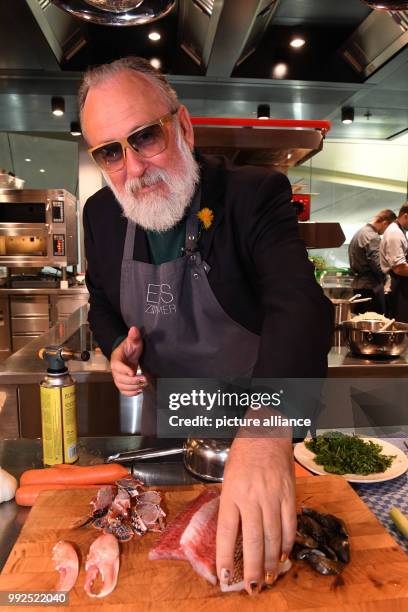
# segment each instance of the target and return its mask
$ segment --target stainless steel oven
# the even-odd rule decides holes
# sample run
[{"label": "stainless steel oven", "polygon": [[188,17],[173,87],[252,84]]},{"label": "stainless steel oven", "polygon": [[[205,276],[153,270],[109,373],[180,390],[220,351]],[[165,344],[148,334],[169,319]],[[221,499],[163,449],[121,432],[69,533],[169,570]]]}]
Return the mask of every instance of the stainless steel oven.
[{"label": "stainless steel oven", "polygon": [[13,267],[33,267],[40,268],[47,266],[64,268],[69,265],[76,265],[78,261],[77,212],[77,204],[75,196],[63,189],[35,190],[22,190],[0,189],[0,266]]}]

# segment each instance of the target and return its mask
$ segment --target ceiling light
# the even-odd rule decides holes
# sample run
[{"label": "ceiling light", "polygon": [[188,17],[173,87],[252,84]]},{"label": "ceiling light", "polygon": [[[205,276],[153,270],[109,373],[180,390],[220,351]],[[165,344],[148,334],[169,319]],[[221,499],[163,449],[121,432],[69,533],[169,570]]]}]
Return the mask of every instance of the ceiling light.
[{"label": "ceiling light", "polygon": [[26,163],[27,162],[31,162],[32,161],[31,158],[25,158]]},{"label": "ceiling light", "polygon": [[70,124],[70,132],[72,136],[81,136],[82,132],[81,131],[80,123],[77,121],[72,121]]},{"label": "ceiling light", "polygon": [[269,119],[270,117],[270,108],[269,104],[259,104],[257,108],[257,118],[260,119]]},{"label": "ceiling light", "polygon": [[293,48],[297,49],[303,47],[305,43],[306,42],[304,38],[299,36],[295,36],[297,37],[292,38],[290,42],[290,46]]},{"label": "ceiling light", "polygon": [[161,60],[157,58],[151,58],[150,61],[151,66],[157,70],[160,70],[162,65]]},{"label": "ceiling light", "polygon": [[149,33],[148,38],[152,41],[157,41],[161,39],[161,36],[159,32],[153,31]]},{"label": "ceiling light", "polygon": [[345,106],[347,107],[342,107],[341,112],[341,120],[343,124],[351,124],[354,120],[354,108],[350,106]]},{"label": "ceiling light", "polygon": [[52,97],[51,101],[52,113],[56,116],[61,116],[64,114],[65,110],[65,101],[63,97]]},{"label": "ceiling light", "polygon": [[408,10],[408,0],[362,0],[372,8],[376,10],[384,11],[397,10]]},{"label": "ceiling light", "polygon": [[45,169],[42,168],[38,171],[40,171],[40,173],[45,173]]},{"label": "ceiling light", "polygon": [[288,72],[288,66],[286,63],[280,62],[273,67],[272,74],[273,78],[278,79],[282,79],[286,77]]}]

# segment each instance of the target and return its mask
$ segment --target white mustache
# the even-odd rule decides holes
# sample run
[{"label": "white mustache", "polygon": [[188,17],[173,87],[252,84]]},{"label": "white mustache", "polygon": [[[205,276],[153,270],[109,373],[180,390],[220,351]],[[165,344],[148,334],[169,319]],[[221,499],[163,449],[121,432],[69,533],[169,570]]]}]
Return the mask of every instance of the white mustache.
[{"label": "white mustache", "polygon": [[139,191],[143,188],[152,186],[162,181],[168,185],[172,184],[171,183],[170,177],[167,172],[161,169],[152,169],[147,172],[141,177],[135,177],[127,180],[125,184],[125,190],[126,194],[136,196]]}]

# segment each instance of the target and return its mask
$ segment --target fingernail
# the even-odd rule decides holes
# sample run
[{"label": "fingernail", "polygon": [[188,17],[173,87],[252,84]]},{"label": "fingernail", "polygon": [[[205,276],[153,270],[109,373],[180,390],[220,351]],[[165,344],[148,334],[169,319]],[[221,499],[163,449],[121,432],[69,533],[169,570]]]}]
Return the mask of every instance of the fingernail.
[{"label": "fingernail", "polygon": [[252,596],[257,590],[258,585],[256,581],[251,581],[250,584],[250,592]]},{"label": "fingernail", "polygon": [[223,568],[222,567],[220,574],[220,578],[221,582],[225,584],[229,584],[230,576],[231,578],[231,573],[229,569]]},{"label": "fingernail", "polygon": [[285,553],[286,554],[282,554],[280,559],[280,563],[286,563],[284,562],[288,559],[288,555]]},{"label": "fingernail", "polygon": [[270,585],[272,585],[275,581],[277,577],[277,576],[276,572],[266,572],[265,575],[265,584]]}]

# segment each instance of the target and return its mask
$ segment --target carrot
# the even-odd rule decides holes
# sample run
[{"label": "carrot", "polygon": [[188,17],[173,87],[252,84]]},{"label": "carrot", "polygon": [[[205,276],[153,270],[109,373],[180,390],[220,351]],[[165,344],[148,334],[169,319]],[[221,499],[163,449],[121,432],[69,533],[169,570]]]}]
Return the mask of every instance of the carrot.
[{"label": "carrot", "polygon": [[63,468],[60,466],[54,466],[50,468],[27,470],[21,475],[20,482],[20,486],[50,484],[73,485],[113,484],[117,480],[129,476],[129,471],[123,465],[111,463],[113,464],[100,464],[88,466],[67,466]]},{"label": "carrot", "polygon": [[[93,486],[88,484],[83,485],[59,484],[38,484],[34,485],[29,485],[20,487],[16,490],[15,499],[18,505],[23,506],[32,506],[41,492],[46,490],[75,489],[88,489]],[[100,485],[94,485],[95,487]]]}]

